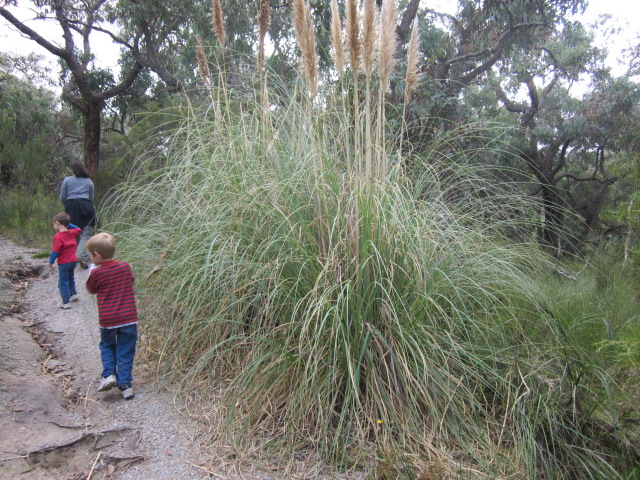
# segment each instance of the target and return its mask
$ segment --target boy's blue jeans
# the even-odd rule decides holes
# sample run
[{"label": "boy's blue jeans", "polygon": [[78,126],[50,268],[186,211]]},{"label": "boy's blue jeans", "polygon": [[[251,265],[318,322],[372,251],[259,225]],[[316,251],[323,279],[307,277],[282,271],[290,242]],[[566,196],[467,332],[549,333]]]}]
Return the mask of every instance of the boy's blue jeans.
[{"label": "boy's blue jeans", "polygon": [[108,329],[106,328],[100,328],[101,333],[100,350],[103,367],[102,378],[105,378],[112,374],[116,376],[118,387],[122,390],[131,386],[132,378],[132,370],[137,338],[137,324]]},{"label": "boy's blue jeans", "polygon": [[71,263],[59,264],[58,267],[59,272],[58,287],[63,303],[69,303],[71,295],[77,295],[77,292],[74,277],[74,271],[78,262],[69,262]]}]

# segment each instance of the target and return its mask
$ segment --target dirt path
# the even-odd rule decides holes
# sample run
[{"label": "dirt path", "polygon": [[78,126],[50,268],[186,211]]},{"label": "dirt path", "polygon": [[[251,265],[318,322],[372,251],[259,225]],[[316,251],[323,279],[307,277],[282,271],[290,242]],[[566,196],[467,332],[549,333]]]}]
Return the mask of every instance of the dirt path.
[{"label": "dirt path", "polygon": [[[12,278],[0,277],[0,479],[115,479],[119,480],[233,478],[221,472],[212,475],[199,466],[205,463],[194,439],[198,426],[185,416],[178,413],[172,395],[158,390],[154,383],[145,379],[141,365],[134,366],[135,399],[123,400],[117,389],[102,393],[96,392],[96,383],[101,371],[98,346],[99,334],[95,299],[85,291],[84,286],[88,272],[77,269],[76,277],[80,299],[70,310],[58,310],[57,272],[43,277]],[[0,271],[16,265],[36,266],[46,264],[46,260],[35,260],[31,257],[37,251],[17,246],[0,238]]]},{"label": "dirt path", "polygon": [[360,472],[342,473],[302,460],[293,467],[281,467],[271,461],[265,467],[250,458],[239,458],[232,448],[223,446],[200,448],[197,435],[209,425],[200,423],[181,413],[172,394],[161,390],[150,375],[145,375],[145,366],[139,357],[134,365],[134,400],[124,400],[117,389],[100,393],[95,390],[101,371],[99,351],[99,331],[95,298],[83,289],[89,271],[76,269],[75,276],[80,298],[69,310],[58,309],[57,269],[50,275],[46,259],[33,259],[38,250],[20,247],[0,237],[0,480],[182,480],[205,479],[244,480],[293,480],[313,478],[319,480],[362,480],[366,476]]}]

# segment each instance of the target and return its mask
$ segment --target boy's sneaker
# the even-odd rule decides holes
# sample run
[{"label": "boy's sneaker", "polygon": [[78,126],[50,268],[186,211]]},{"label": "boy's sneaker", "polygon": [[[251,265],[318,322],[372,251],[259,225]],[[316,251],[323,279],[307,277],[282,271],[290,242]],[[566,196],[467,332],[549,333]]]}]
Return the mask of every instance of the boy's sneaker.
[{"label": "boy's sneaker", "polygon": [[57,306],[58,308],[63,309],[70,309],[71,307],[69,303],[58,303]]},{"label": "boy's sneaker", "polygon": [[102,391],[106,391],[116,386],[117,385],[117,381],[115,375],[112,374],[107,377],[101,379],[101,380],[97,388],[97,391],[102,392]]},{"label": "boy's sneaker", "polygon": [[79,295],[77,294],[75,294],[70,297],[70,302],[75,302],[79,300]]},{"label": "boy's sneaker", "polygon": [[127,387],[126,389],[122,390],[122,397],[127,400],[134,398],[134,393],[132,387]]}]

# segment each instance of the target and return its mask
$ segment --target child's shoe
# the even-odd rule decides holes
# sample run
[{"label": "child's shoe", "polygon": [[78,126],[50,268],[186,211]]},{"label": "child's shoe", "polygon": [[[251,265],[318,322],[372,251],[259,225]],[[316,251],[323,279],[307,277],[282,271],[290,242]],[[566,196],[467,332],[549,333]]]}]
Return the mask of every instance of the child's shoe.
[{"label": "child's shoe", "polygon": [[70,297],[70,302],[75,302],[79,300],[79,295],[77,294],[75,294]]},{"label": "child's shoe", "polygon": [[70,309],[71,307],[69,303],[58,303],[57,306],[58,308],[63,309]]},{"label": "child's shoe", "polygon": [[127,400],[134,398],[134,393],[132,387],[128,386],[130,387],[127,387],[123,390],[121,391],[122,395],[123,398]]},{"label": "child's shoe", "polygon": [[112,374],[107,377],[101,379],[101,380],[97,388],[97,391],[102,392],[102,391],[106,391],[116,386],[117,385],[117,381],[115,375]]}]

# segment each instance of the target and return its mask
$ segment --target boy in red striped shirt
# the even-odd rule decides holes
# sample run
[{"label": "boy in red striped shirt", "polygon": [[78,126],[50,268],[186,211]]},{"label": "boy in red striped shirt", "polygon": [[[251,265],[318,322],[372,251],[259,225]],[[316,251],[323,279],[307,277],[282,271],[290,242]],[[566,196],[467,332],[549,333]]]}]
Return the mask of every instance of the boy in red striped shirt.
[{"label": "boy in red striped shirt", "polygon": [[137,327],[138,319],[133,287],[134,279],[129,263],[114,260],[115,248],[115,239],[107,233],[100,233],[91,237],[86,244],[86,249],[90,256],[92,264],[89,268],[89,276],[85,285],[89,292],[97,295],[99,323],[101,333],[100,350],[103,367],[102,378],[98,386],[98,391],[106,391],[118,385],[124,399],[132,399],[134,395],[131,385],[133,363],[137,338]]}]

